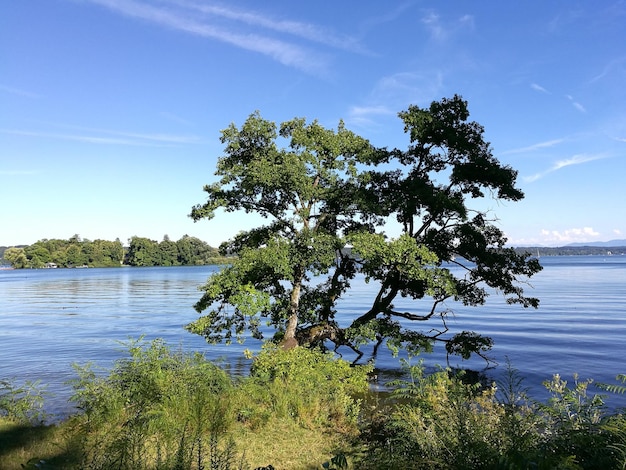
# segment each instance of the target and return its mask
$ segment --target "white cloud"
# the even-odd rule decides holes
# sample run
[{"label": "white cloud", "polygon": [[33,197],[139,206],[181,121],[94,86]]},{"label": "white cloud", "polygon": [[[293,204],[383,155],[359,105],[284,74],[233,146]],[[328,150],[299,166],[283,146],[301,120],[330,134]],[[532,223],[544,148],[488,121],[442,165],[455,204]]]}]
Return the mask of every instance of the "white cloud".
[{"label": "white cloud", "polygon": [[604,154],[586,155],[588,154],[579,154],[567,159],[563,160],[556,161],[550,168],[546,170],[524,178],[524,181],[529,182],[533,182],[538,180],[553,172],[569,166],[581,164],[588,162],[605,158],[609,157]]},{"label": "white cloud", "polygon": [[573,243],[587,243],[601,240],[602,234],[591,227],[584,227],[582,228],[573,228],[562,230],[546,229],[542,229],[537,235],[533,236],[509,239],[508,244],[512,246],[562,246]]},{"label": "white cloud", "polygon": [[550,94],[550,92],[546,89],[540,85],[536,83],[531,83],[530,87],[534,90],[537,91],[548,94]]},{"label": "white cloud", "polygon": [[581,228],[577,228],[567,229],[563,231],[542,229],[541,232],[541,238],[544,243],[561,243],[563,244],[581,242],[590,242],[596,240],[601,234],[593,229],[592,227],[585,227]]}]

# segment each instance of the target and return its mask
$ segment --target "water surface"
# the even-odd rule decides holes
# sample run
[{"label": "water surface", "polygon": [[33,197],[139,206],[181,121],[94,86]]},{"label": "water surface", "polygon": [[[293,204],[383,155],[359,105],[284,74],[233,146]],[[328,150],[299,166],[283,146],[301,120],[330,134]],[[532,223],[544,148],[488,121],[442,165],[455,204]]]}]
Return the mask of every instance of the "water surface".
[{"label": "water surface", "polygon": [[[52,395],[47,401],[48,412],[63,416],[72,410],[67,400],[72,391],[66,382],[76,376],[70,364],[92,362],[107,367],[124,354],[121,342],[144,335],[146,340],[162,338],[174,347],[180,345],[187,350],[202,351],[211,359],[220,361],[234,372],[244,373],[249,364],[243,357],[243,348],[258,349],[260,343],[249,340],[243,345],[208,345],[201,337],[188,333],[182,326],[197,318],[193,305],[201,295],[198,288],[217,267],[170,267],[154,268],[15,270],[0,271],[0,378],[12,378],[19,382],[25,380],[41,380]],[[538,310],[507,305],[499,295],[491,296],[484,307],[472,308],[448,304],[456,313],[447,320],[451,331],[473,330],[493,337],[496,345],[490,355],[500,365],[486,372],[496,379],[502,375],[507,356],[526,378],[526,384],[538,398],[544,397],[541,383],[556,372],[569,380],[574,373],[603,382],[614,383],[617,373],[626,373],[624,354],[626,350],[626,256],[542,257],[544,270],[533,278],[526,293],[540,298],[541,304]],[[374,289],[359,278],[339,307],[340,316],[346,323],[366,307]],[[383,349],[375,364],[383,370],[398,369],[398,360]],[[447,363],[443,350],[423,357],[429,366]],[[469,361],[452,360],[452,364],[481,370],[486,364],[479,358]],[[422,305],[403,300],[397,303],[398,307],[415,310]],[[626,406],[626,396],[611,396],[609,404]],[[347,359],[353,359],[351,350],[342,351]],[[429,323],[418,326],[429,328],[437,325]]]}]

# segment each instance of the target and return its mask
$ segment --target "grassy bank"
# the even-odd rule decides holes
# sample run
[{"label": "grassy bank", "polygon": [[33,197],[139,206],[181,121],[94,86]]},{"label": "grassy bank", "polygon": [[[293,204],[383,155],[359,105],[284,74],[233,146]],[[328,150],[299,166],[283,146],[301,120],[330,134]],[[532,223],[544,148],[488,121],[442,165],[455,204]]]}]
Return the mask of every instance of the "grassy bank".
[{"label": "grassy bank", "polygon": [[[394,394],[382,400],[358,400],[367,395],[369,367],[355,367],[321,352],[298,348],[288,351],[267,348],[256,357],[250,376],[236,381],[201,355],[172,350],[160,340],[147,344],[136,342],[128,344],[129,357],[118,361],[112,370],[101,372],[88,365],[77,367],[73,400],[81,413],[55,426],[42,425],[41,399],[36,386],[14,387],[5,381],[0,398],[0,469],[40,468],[45,469],[307,469],[334,468],[377,469],[536,468],[626,468],[626,419],[623,414],[608,414],[599,390],[588,381],[576,379],[568,383],[557,375],[545,383],[552,399],[539,404],[526,395],[522,380],[512,367],[503,383],[484,385],[473,383],[464,375],[445,370],[425,376],[421,364],[405,364],[409,379],[396,382]],[[623,392],[625,388],[620,383],[610,386],[608,393]]]}]

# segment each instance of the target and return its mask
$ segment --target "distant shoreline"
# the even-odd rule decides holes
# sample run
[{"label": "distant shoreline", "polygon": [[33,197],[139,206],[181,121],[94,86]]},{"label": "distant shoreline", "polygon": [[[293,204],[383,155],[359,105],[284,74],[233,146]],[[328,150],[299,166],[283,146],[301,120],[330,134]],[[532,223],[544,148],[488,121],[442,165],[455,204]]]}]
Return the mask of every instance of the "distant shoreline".
[{"label": "distant shoreline", "polygon": [[590,255],[615,256],[626,255],[626,246],[574,246],[552,247],[538,247],[512,247],[516,252],[521,253],[527,252],[531,254],[537,254],[540,256],[571,256]]}]

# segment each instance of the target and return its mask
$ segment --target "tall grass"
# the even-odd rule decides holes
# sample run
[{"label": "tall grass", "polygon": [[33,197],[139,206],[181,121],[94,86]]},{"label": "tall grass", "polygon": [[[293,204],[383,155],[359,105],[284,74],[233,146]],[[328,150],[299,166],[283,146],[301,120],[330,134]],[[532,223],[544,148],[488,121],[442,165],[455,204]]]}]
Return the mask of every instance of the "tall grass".
[{"label": "tall grass", "polygon": [[415,469],[610,469],[624,468],[625,431],[623,415],[607,416],[602,396],[589,393],[588,387],[591,381],[581,381],[575,376],[571,385],[557,374],[543,384],[552,396],[547,403],[535,403],[527,395],[519,374],[510,366],[503,382],[489,386],[468,383],[463,374],[446,369],[426,376],[420,365],[408,367],[410,380],[396,383],[397,389],[395,395],[402,398],[401,402],[391,406],[386,413],[378,415],[362,438],[367,440],[367,451],[360,468]]},{"label": "tall grass", "polygon": [[268,345],[254,359],[250,376],[235,380],[201,355],[171,349],[159,339],[147,344],[141,340],[127,343],[128,357],[117,361],[111,370],[99,371],[90,365],[76,366],[73,401],[81,412],[58,426],[41,426],[41,401],[36,390],[4,383],[0,423],[0,469],[191,469],[313,469],[318,468],[405,469],[626,469],[626,419],[623,414],[608,415],[603,396],[592,393],[590,380],[566,380],[556,374],[544,384],[551,398],[542,404],[531,399],[518,372],[509,363],[503,380],[493,384],[476,383],[470,375],[445,368],[427,375],[421,363],[404,362],[408,379],[393,382],[395,389],[389,398],[378,401],[374,413],[364,413],[356,396],[363,396],[368,388],[367,376],[372,367],[353,367],[327,353],[300,348],[285,351]]},{"label": "tall grass", "polygon": [[88,365],[76,368],[79,377],[74,383],[75,394],[72,399],[83,414],[75,420],[76,433],[84,438],[82,464],[83,468],[96,469],[141,469],[233,468],[236,457],[233,441],[228,432],[232,421],[232,383],[225,372],[198,354],[187,354],[181,351],[173,351],[159,339],[146,346],[140,342],[128,343],[129,358],[119,360],[108,376],[100,376]]}]

